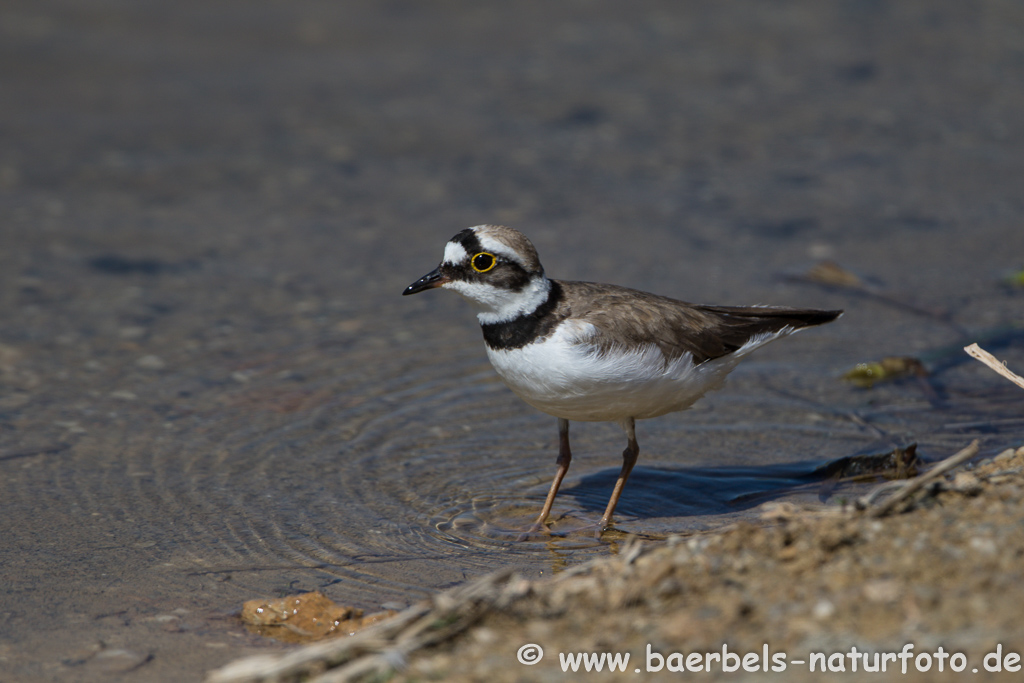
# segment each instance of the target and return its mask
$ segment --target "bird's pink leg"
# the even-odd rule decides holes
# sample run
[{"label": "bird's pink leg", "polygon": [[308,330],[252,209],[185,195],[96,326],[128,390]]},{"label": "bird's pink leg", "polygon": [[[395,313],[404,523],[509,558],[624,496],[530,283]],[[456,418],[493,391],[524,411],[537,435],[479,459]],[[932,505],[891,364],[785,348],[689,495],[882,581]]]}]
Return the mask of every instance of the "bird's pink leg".
[{"label": "bird's pink leg", "polygon": [[528,533],[534,533],[541,529],[550,513],[555,498],[561,484],[569,468],[571,460],[571,454],[569,442],[569,420],[558,418],[559,436],[559,454],[556,462],[558,466],[557,470],[540,515]]},{"label": "bird's pink leg", "polygon": [[610,525],[613,514],[625,484],[638,458],[639,449],[635,434],[635,422],[634,418],[630,418],[621,425],[626,433],[629,442],[623,453],[623,465],[596,534],[598,537]]}]

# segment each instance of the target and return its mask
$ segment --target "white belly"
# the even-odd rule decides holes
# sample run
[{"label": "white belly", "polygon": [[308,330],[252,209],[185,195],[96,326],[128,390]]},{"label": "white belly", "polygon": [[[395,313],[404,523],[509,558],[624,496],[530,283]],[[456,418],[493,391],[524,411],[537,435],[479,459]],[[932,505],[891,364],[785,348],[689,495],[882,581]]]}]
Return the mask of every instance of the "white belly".
[{"label": "white belly", "polygon": [[513,350],[486,350],[492,365],[509,388],[527,403],[548,414],[576,421],[620,421],[631,417],[637,419],[651,418],[688,408],[708,391],[719,388],[743,355],[779,335],[751,341],[736,353],[695,366],[690,356],[686,355],[667,363],[657,346],[651,345],[638,350],[600,353],[584,340],[595,332],[590,324],[566,322],[544,341]]}]

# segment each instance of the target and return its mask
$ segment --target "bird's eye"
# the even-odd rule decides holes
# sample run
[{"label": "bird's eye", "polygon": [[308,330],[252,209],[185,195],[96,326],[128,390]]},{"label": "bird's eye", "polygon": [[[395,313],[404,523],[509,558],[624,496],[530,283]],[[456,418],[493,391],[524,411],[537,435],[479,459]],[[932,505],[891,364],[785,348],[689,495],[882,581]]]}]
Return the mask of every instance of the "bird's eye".
[{"label": "bird's eye", "polygon": [[473,256],[470,262],[472,267],[476,272],[483,273],[492,269],[496,264],[496,259],[494,255],[486,252],[480,252]]}]

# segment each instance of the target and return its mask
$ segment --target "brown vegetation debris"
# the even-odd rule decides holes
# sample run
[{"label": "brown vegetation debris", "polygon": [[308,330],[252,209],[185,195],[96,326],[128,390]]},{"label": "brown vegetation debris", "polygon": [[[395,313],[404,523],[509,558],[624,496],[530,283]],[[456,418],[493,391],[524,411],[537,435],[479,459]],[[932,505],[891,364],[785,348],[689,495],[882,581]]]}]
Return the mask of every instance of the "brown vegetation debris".
[{"label": "brown vegetation debris", "polygon": [[328,637],[350,635],[397,613],[393,609],[364,616],[363,610],[336,604],[322,593],[315,591],[276,599],[254,599],[244,603],[240,617],[250,631],[286,642],[297,643],[316,641]]}]

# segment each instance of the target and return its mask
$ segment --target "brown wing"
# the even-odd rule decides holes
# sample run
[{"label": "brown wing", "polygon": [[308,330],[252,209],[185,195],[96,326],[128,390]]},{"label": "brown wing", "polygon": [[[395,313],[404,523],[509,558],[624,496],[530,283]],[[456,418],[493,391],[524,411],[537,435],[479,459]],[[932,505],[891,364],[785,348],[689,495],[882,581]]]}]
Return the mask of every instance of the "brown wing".
[{"label": "brown wing", "polygon": [[774,307],[734,307],[691,304],[666,297],[614,285],[571,281],[559,281],[565,292],[564,305],[571,309],[572,317],[582,318],[607,334],[598,344],[604,350],[615,346],[618,339],[627,344],[656,344],[668,359],[673,359],[690,352],[697,364],[731,353],[759,334],[776,332],[787,327],[795,329],[822,324],[835,320],[842,312]]}]

